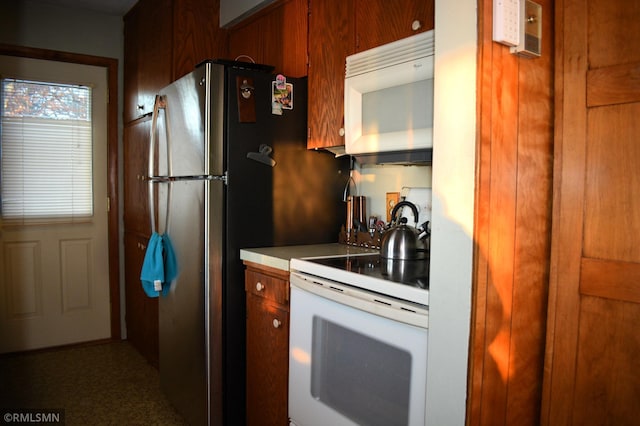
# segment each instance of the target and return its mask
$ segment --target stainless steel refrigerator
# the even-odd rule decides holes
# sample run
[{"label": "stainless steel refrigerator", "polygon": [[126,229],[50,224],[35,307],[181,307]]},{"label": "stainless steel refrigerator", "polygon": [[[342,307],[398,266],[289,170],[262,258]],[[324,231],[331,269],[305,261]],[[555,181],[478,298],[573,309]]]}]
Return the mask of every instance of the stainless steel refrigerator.
[{"label": "stainless steel refrigerator", "polygon": [[348,178],[348,158],[337,159],[330,153],[306,150],[307,120],[307,96],[306,79],[293,79],[274,74],[266,66],[214,60],[202,63],[192,72],[165,88],[158,94],[154,111],[149,167],[150,198],[154,230],[169,237],[177,262],[177,276],[159,299],[159,367],[162,390],[189,424],[243,424],[245,417],[245,320],[244,268],[239,255],[240,248],[336,242],[345,211],[341,193]]}]

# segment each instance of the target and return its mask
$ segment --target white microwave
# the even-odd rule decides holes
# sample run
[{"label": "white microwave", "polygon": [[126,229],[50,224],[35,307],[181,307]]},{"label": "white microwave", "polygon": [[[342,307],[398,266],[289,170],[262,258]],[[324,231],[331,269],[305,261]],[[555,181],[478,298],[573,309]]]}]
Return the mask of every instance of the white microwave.
[{"label": "white microwave", "polygon": [[349,56],[346,60],[345,89],[345,153],[350,154],[361,154],[420,150],[432,148],[434,59],[434,31],[432,30]]}]

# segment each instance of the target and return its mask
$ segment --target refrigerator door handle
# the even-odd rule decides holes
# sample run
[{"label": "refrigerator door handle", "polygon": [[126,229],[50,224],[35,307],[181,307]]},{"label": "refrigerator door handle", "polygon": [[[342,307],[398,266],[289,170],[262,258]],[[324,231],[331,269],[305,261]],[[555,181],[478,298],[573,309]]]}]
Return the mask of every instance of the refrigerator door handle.
[{"label": "refrigerator door handle", "polygon": [[[157,141],[156,139],[157,123],[160,109],[166,109],[166,98],[161,95],[156,95],[152,115],[152,120],[150,134],[148,165],[148,185],[149,213],[152,233],[156,232],[155,209],[155,196],[153,184],[155,182],[159,182],[158,176],[154,176],[155,167],[155,149]],[[169,206],[171,185],[169,187],[167,198],[167,211]],[[168,221],[168,210],[165,219],[165,232],[167,231]],[[170,158],[167,159],[170,170],[171,168],[171,163]],[[167,155],[169,154],[169,150],[167,146]],[[166,182],[171,182],[167,180]]]},{"label": "refrigerator door handle", "polygon": [[207,181],[218,180],[223,181],[226,185],[227,179],[227,172],[223,175],[200,175],[178,176],[149,176],[148,179],[150,183],[163,183],[179,181]]}]

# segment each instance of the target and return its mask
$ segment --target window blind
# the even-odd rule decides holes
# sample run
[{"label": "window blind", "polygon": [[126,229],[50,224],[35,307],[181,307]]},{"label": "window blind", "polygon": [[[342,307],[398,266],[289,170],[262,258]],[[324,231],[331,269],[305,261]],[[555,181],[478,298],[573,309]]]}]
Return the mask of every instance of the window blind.
[{"label": "window blind", "polygon": [[2,215],[4,219],[85,217],[93,215],[92,163],[91,89],[87,87],[4,79],[2,83],[2,128],[1,133],[2,155]]}]

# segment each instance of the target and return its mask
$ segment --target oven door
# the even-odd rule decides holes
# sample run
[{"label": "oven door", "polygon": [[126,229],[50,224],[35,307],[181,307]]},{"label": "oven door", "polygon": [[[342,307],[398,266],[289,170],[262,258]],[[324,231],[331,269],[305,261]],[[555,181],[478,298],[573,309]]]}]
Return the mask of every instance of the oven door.
[{"label": "oven door", "polygon": [[327,280],[291,272],[289,392],[289,415],[292,425],[302,426],[347,425],[424,425],[425,415],[428,321],[428,311],[425,307],[399,301]]}]

